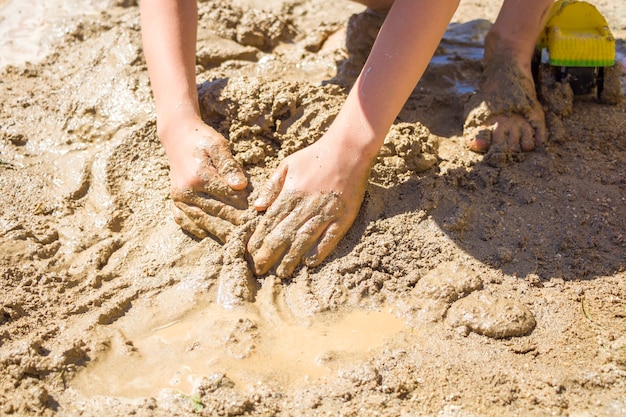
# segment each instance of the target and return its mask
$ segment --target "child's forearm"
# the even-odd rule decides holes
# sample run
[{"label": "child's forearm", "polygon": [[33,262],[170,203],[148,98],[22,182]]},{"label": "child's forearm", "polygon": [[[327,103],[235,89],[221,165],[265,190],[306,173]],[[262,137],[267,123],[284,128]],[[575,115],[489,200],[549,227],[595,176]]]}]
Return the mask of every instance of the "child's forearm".
[{"label": "child's forearm", "polygon": [[345,145],[348,149],[355,149],[360,156],[373,159],[382,145],[385,135],[424,72],[458,5],[458,0],[396,0],[393,5],[380,31],[369,57],[362,70],[341,111],[331,129],[349,130],[353,142]]},{"label": "child's forearm", "polygon": [[171,123],[175,123],[187,118],[199,117],[198,102],[195,75],[195,62],[197,27],[197,0],[142,0],[140,4],[141,10],[141,21],[144,51],[146,57],[157,113],[157,122],[163,127]]}]

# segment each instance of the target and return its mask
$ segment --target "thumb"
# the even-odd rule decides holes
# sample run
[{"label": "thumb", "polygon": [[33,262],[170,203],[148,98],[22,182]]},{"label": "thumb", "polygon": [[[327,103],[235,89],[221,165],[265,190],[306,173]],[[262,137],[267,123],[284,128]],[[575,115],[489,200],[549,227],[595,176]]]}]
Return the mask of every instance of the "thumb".
[{"label": "thumb", "polygon": [[288,169],[286,165],[281,164],[268,180],[263,186],[258,196],[252,206],[258,211],[264,211],[274,202],[280,193],[283,187]]},{"label": "thumb", "polygon": [[214,166],[220,175],[233,190],[239,191],[245,189],[248,182],[241,166],[234,158],[231,152],[227,141],[223,138],[219,138],[207,147],[206,151]]}]

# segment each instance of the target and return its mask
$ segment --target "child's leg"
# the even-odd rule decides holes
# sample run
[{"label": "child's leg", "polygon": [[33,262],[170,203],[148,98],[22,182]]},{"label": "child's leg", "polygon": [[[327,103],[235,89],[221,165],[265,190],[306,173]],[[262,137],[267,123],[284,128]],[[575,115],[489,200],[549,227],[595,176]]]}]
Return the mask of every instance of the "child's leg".
[{"label": "child's leg", "polygon": [[537,38],[544,25],[553,0],[505,0],[496,21],[489,32],[485,41],[484,70],[479,91],[468,104],[469,113],[464,126],[464,135],[470,149],[477,151],[484,151],[493,146],[505,151],[531,151],[546,140],[545,118],[542,107],[537,100],[531,69],[531,60]]}]

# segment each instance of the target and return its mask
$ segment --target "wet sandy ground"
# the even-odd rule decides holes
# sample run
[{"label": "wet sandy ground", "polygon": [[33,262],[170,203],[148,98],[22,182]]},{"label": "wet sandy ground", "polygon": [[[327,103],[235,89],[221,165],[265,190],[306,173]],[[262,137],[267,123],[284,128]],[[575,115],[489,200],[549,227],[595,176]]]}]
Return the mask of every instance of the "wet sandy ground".
[{"label": "wet sandy ground", "polygon": [[[245,226],[224,247],[209,239],[198,241],[182,233],[171,219],[166,158],[155,135],[153,107],[140,41],[138,9],[132,1],[113,1],[97,12],[79,13],[63,21],[60,42],[42,62],[5,67],[0,84],[0,415],[270,415],[626,416],[626,107],[601,105],[593,96],[575,98],[572,115],[562,118],[563,130],[544,150],[501,161],[468,152],[460,140],[464,105],[479,80],[482,38],[500,7],[497,1],[464,2],[430,68],[397,119],[380,154],[358,220],[331,257],[318,268],[299,268],[290,280],[281,281],[273,275],[251,277],[242,255]],[[225,134],[250,177],[253,193],[282,158],[317,139],[338,111],[359,58],[347,53],[346,36],[357,53],[374,31],[358,4],[300,1],[240,2],[201,1],[197,75],[205,120]],[[618,55],[623,57],[626,17],[615,1],[597,1],[618,39]]]}]

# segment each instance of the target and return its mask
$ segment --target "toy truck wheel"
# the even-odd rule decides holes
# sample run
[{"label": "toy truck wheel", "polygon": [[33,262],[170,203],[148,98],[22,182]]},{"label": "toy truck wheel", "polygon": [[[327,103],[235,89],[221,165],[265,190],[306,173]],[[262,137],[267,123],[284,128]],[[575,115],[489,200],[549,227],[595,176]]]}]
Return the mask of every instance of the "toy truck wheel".
[{"label": "toy truck wheel", "polygon": [[591,67],[561,67],[558,70],[557,80],[569,83],[575,95],[586,95],[592,93],[597,84],[599,69]]},{"label": "toy truck wheel", "polygon": [[620,78],[620,73],[621,69],[619,63],[618,63],[610,67],[606,67],[600,68],[597,92],[598,90],[598,98],[601,103],[609,104],[613,105],[618,104],[622,101],[624,97],[621,89]]},{"label": "toy truck wheel", "polygon": [[539,49],[535,49],[535,50],[532,56],[531,63],[531,69],[534,80],[536,85],[539,79],[539,68],[541,64],[541,52]]}]

